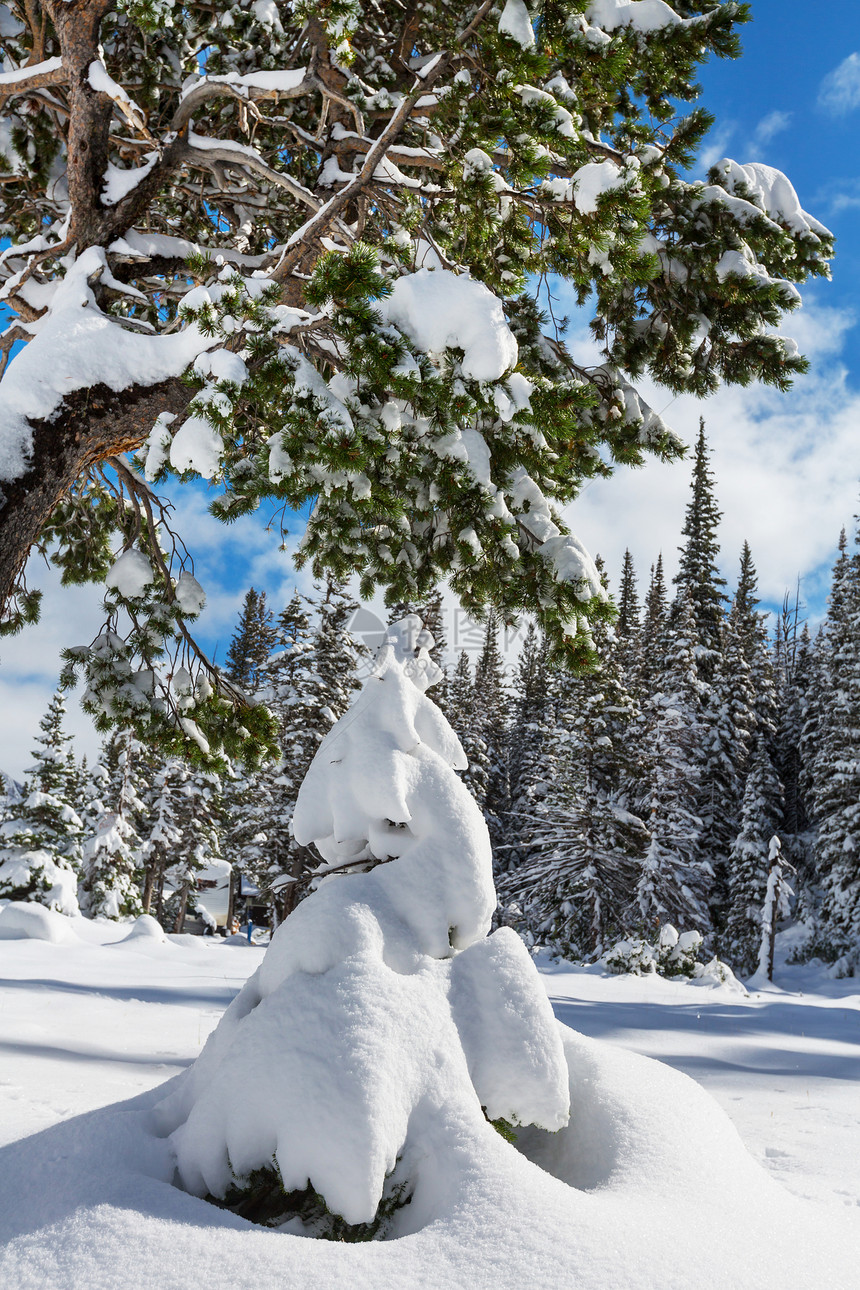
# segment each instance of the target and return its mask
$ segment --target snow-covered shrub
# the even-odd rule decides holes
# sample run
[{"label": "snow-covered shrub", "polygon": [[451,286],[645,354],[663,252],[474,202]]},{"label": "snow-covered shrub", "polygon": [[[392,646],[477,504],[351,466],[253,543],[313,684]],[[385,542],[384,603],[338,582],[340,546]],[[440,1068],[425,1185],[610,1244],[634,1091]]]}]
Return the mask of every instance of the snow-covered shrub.
[{"label": "snow-covered shrub", "polygon": [[686,977],[692,979],[711,979],[727,985],[735,980],[730,968],[715,957],[706,963],[701,962],[698,957],[703,941],[702,935],[694,929],[680,934],[671,924],[665,924],[660,930],[655,945],[641,939],[621,940],[599,960],[611,973],[641,975],[656,974],[666,977]]},{"label": "snow-covered shrub", "polygon": [[382,1216],[395,1236],[407,1221],[398,1211],[409,1200],[409,1228],[431,1221],[466,1140],[498,1139],[493,1122],[561,1129],[569,1114],[568,1076],[560,1035],[535,968],[519,937],[508,927],[487,936],[495,903],[488,832],[479,808],[454,771],[465,764],[461,745],[440,711],[423,692],[442,675],[427,653],[433,639],[412,615],[390,628],[374,673],[319,748],[298,797],[293,825],[298,843],[316,846],[323,859],[317,888],[278,929],[261,965],[228,1009],[197,1061],[159,1108],[160,1120],[172,1137],[180,1181],[188,1191],[240,1206],[257,1192],[260,1204],[240,1212],[291,1230],[358,1240],[377,1234]]}]

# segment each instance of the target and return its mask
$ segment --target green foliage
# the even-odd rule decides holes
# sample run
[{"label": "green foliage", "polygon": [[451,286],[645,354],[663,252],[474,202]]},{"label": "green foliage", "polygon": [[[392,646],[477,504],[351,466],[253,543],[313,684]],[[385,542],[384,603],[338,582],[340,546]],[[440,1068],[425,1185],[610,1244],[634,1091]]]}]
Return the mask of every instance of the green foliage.
[{"label": "green foliage", "polygon": [[316,1192],[310,1180],[305,1188],[288,1192],[284,1188],[275,1157],[271,1165],[254,1170],[245,1178],[238,1178],[223,1199],[210,1195],[205,1198],[208,1202],[232,1211],[241,1217],[265,1227],[280,1228],[290,1222],[301,1221],[303,1234],[318,1239],[350,1243],[362,1243],[385,1238],[397,1211],[411,1202],[411,1190],[405,1180],[393,1181],[397,1168],[387,1178],[376,1214],[371,1222],[350,1224],[340,1215],[330,1210],[323,1196]]},{"label": "green foliage", "polygon": [[[100,20],[94,49],[145,119],[145,130],[103,95],[105,135],[93,145],[119,173],[158,157],[157,180],[128,190],[145,194],[137,211],[104,239],[107,271],[91,288],[106,325],[165,337],[196,324],[209,346],[184,375],[192,401],[179,418],[160,417],[136,463],[154,485],[208,468],[170,448],[194,417],[211,450],[212,513],[227,523],[269,502],[310,517],[298,557],[319,579],[360,577],[362,595],[421,605],[446,580],[472,616],[509,622],[530,611],[547,637],[549,658],[577,670],[596,663],[592,632],[613,616],[594,569],[566,528],[562,511],[590,480],[649,458],[676,459],[683,446],[630,384],[645,375],[676,393],[710,394],[721,381],[763,380],[784,389],[806,365],[791,342],[772,331],[799,299],[791,284],[826,273],[833,240],[821,224],[776,207],[748,170],[720,163],[702,184],[686,175],[712,121],[697,100],[696,69],[710,57],[736,57],[748,7],[730,0],[677,0],[662,27],[590,25],[586,0],[546,0],[533,11],[535,43],[525,48],[498,28],[500,6],[400,5],[341,0],[285,6],[185,3],[180,14],[171,0],[123,0]],[[174,550],[122,631],[109,599],[107,631],[69,661],[86,673],[89,703],[102,727],[119,721],[205,762],[275,750],[273,727],[200,659],[170,590],[182,562]],[[67,235],[67,115],[78,108],[62,80],[46,93],[4,98],[0,232],[15,244],[0,259],[0,280],[38,283],[40,310],[82,246],[50,256]],[[151,514],[154,495],[96,463],[71,488],[40,539],[68,583],[104,578],[116,536],[156,557],[165,524]],[[476,380],[453,329],[449,343],[426,353],[408,327],[386,321],[386,302],[400,280],[426,264],[492,292],[518,347],[506,372]],[[543,285],[559,280],[591,314],[600,361],[580,363],[536,303]],[[11,66],[61,56],[59,30],[27,9],[6,41]],[[37,594],[20,587],[1,629],[16,631],[38,614]],[[193,716],[171,687],[170,671],[193,673]],[[273,89],[258,73],[302,70],[301,83]],[[106,230],[111,211],[99,196],[92,224]],[[390,136],[391,150],[368,169],[367,154]],[[130,390],[146,385],[147,373],[129,373]],[[214,158],[208,144],[227,149],[231,159]],[[146,673],[157,674],[145,709]]]}]

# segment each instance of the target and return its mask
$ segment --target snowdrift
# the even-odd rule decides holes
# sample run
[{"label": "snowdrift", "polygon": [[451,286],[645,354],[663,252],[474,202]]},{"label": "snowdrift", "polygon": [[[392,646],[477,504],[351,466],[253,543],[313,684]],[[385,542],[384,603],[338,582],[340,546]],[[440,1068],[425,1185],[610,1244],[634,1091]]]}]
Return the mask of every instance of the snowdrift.
[{"label": "snowdrift", "polygon": [[[463,761],[459,742],[423,691],[435,676],[419,621],[408,618],[391,631],[375,675],[322,744],[300,795],[293,827],[300,843],[314,842],[332,872],[278,930],[260,966],[237,995],[193,1066],[162,1089],[68,1122],[0,1150],[0,1284],[61,1290],[187,1286],[433,1290],[515,1290],[534,1285],[567,1290],[687,1290],[856,1288],[860,1238],[857,1219],[792,1198],[750,1158],[726,1115],[694,1082],[666,1067],[580,1036],[556,1023],[533,961],[510,929],[487,935],[494,902],[487,832],[476,804],[451,770]],[[347,1224],[371,1223],[393,1179],[404,1202],[387,1215],[386,1239],[357,1244],[312,1239],[299,1210],[264,1228],[210,1202],[275,1164],[287,1193],[311,1186]],[[173,949],[138,924],[129,939],[163,956]],[[519,1126],[512,1143],[490,1121]]]},{"label": "snowdrift", "polygon": [[0,1150],[0,1284],[35,1290],[101,1290],[135,1287],[182,1290],[197,1282],[217,1290],[258,1287],[262,1290],[340,1290],[517,1290],[537,1284],[557,1290],[690,1290],[806,1290],[823,1284],[834,1290],[856,1290],[860,1229],[854,1216],[790,1196],[749,1157],[727,1117],[697,1084],[669,1068],[559,1027],[569,1072],[572,1107],[569,1127],[556,1134],[524,1130],[520,1144],[533,1161],[504,1141],[490,1126],[453,1118],[445,1130],[446,1158],[426,1161],[424,1194],[398,1213],[400,1238],[357,1246],[318,1241],[256,1227],[173,1186],[175,1160],[169,1142],[154,1133],[152,1110],[164,1090],[69,1121]]}]

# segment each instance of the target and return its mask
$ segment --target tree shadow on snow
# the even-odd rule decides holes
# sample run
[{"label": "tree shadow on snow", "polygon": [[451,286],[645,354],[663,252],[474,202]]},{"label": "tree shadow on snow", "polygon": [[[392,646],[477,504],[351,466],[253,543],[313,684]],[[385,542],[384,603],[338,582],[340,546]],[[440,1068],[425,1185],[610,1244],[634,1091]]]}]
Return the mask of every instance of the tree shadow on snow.
[{"label": "tree shadow on snow", "polygon": [[122,1001],[197,1006],[201,1004],[212,1004],[225,1009],[239,992],[240,986],[206,986],[196,985],[192,988],[182,985],[172,986],[111,986],[100,983],[90,985],[60,980],[31,978],[26,979],[0,978],[0,989],[39,990],[45,989],[76,994],[92,994]]},{"label": "tree shadow on snow", "polygon": [[[667,1006],[663,1003],[590,1001],[556,997],[551,999],[555,1015],[562,1023],[593,1038],[624,1040],[635,1048],[635,1032],[657,1031],[700,1036],[704,1042],[720,1040],[719,1050],[712,1056],[705,1051],[656,1054],[658,1059],[695,1078],[728,1069],[788,1078],[822,1077],[843,1080],[860,1080],[860,1011],[852,1008],[822,1007],[806,1003],[802,1006],[781,1001],[739,1005],[705,1003]],[[800,1040],[838,1044],[842,1051],[830,1052],[818,1046],[812,1052],[796,1043]]]}]

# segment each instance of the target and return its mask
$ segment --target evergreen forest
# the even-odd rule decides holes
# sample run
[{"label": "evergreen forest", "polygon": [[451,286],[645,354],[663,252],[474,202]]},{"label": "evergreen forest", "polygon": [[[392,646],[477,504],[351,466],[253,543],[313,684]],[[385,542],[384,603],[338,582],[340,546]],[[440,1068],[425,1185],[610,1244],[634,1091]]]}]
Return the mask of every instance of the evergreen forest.
[{"label": "evergreen forest", "polygon": [[[417,610],[434,636],[433,658],[446,672],[434,695],[463,744],[469,765],[460,775],[484,813],[492,841],[499,903],[495,919],[567,959],[594,961],[627,936],[654,941],[665,924],[702,933],[706,945],[743,976],[755,972],[776,877],[780,888],[778,911],[804,923],[804,953],[831,962],[835,975],[853,975],[860,963],[860,769],[853,743],[860,720],[860,552],[842,531],[825,620],[813,637],[803,619],[799,596],[787,594],[778,616],[761,609],[753,554],[744,543],[732,589],[719,574],[718,498],[703,424],[693,455],[691,493],[681,537],[679,571],[668,584],[660,553],[645,574],[627,551],[617,588],[600,572],[618,611],[614,623],[593,626],[598,666],[578,676],[553,664],[551,645],[532,621],[522,628],[520,652],[510,668],[499,646],[501,620],[488,616],[480,651],[452,657],[446,646],[444,601],[438,593],[425,605],[398,604],[390,621]],[[246,595],[223,670],[231,683],[278,718],[280,755],[255,768],[235,762],[225,775],[145,748],[130,730],[109,733],[95,765],[77,762],[63,727],[64,702],[58,690],[42,720],[26,782],[5,781],[0,896],[113,919],[151,913],[170,931],[182,931],[191,912],[211,924],[199,880],[232,869],[258,894],[275,926],[312,890],[324,866],[314,848],[297,844],[290,826],[298,789],[326,732],[346,710],[368,671],[368,651],[349,630],[359,607],[345,584],[330,580],[276,612],[254,587]]]}]

